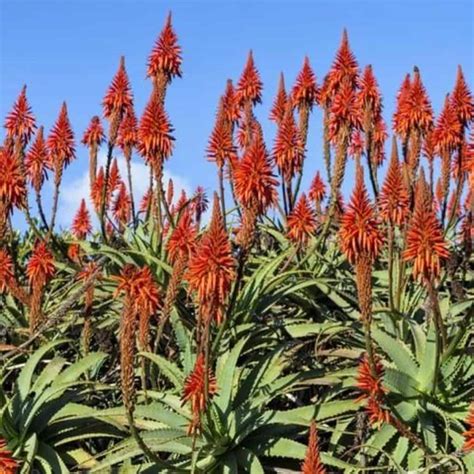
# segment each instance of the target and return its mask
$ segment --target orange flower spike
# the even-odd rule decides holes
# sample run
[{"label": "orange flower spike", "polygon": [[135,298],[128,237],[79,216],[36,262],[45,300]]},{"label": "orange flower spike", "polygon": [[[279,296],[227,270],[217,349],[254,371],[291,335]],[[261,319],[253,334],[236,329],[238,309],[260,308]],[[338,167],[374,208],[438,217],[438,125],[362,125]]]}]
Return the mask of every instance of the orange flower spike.
[{"label": "orange flower spike", "polygon": [[86,237],[92,230],[91,218],[84,199],[82,199],[79,207],[73,220],[72,226],[71,230],[73,235],[78,239],[85,239]]},{"label": "orange flower spike", "polygon": [[4,292],[10,286],[10,282],[14,280],[13,263],[11,257],[7,251],[3,249],[0,249],[0,294]]},{"label": "orange flower spike", "polygon": [[35,245],[32,253],[28,262],[26,272],[30,282],[33,286],[38,285],[43,286],[53,277],[55,270],[54,260],[53,256],[43,241],[38,241]]},{"label": "orange flower spike", "polygon": [[358,93],[358,97],[359,107],[362,109],[367,108],[372,112],[374,116],[378,116],[382,110],[382,100],[378,84],[373,72],[372,65],[367,65],[364,70],[359,84],[360,89]]},{"label": "orange flower spike", "polygon": [[224,120],[224,115],[222,101],[220,105],[220,110],[217,115],[215,125],[210,137],[208,146],[206,151],[208,161],[215,162],[219,169],[222,169],[227,160],[234,161],[237,159],[237,153],[233,141],[232,133],[230,128]]},{"label": "orange flower spike", "polygon": [[129,79],[125,67],[125,60],[123,56],[120,59],[119,67],[108,89],[107,90],[102,103],[103,109],[103,114],[106,119],[112,120],[119,117],[125,116],[133,107],[133,97]]},{"label": "orange flower spike", "polygon": [[174,183],[171,177],[168,181],[168,184],[166,188],[166,202],[167,202],[169,206],[171,206],[173,201],[174,195]]},{"label": "orange flower spike", "polygon": [[256,134],[254,140],[238,165],[234,173],[234,184],[236,196],[240,203],[247,208],[254,208],[259,214],[263,214],[269,207],[276,203],[277,199],[277,192],[276,187],[279,183],[273,174],[271,164],[262,138],[260,134]]},{"label": "orange flower spike", "polygon": [[105,141],[105,136],[103,128],[99,116],[93,116],[82,138],[81,143],[90,148],[97,148]]},{"label": "orange flower spike", "polygon": [[145,109],[141,118],[138,130],[138,150],[148,163],[155,165],[159,165],[170,156],[172,152],[174,139],[171,134],[173,130],[166,113],[161,103],[154,94],[152,95]]},{"label": "orange flower spike", "polygon": [[25,202],[26,190],[26,185],[25,178],[21,170],[20,162],[14,154],[5,148],[0,147],[0,201],[8,212],[12,211],[13,207],[22,208]]},{"label": "orange flower spike", "polygon": [[44,141],[43,127],[40,127],[36,135],[36,139],[26,155],[25,160],[25,165],[28,179],[36,192],[40,191],[45,179],[47,176],[47,171],[52,169],[49,159],[48,151],[45,140]]},{"label": "orange flower spike", "polygon": [[261,103],[261,97],[263,85],[258,71],[255,66],[252,52],[250,49],[246,64],[237,85],[237,90],[236,92],[238,101],[241,106],[245,103],[250,102],[254,104]]},{"label": "orange flower spike", "polygon": [[200,423],[200,416],[205,411],[208,400],[214,396],[217,392],[217,385],[216,378],[209,367],[207,377],[205,371],[205,360],[203,354],[198,354],[193,371],[188,375],[185,381],[182,399],[183,404],[187,402],[191,402],[191,410],[193,415],[193,419],[188,430],[188,434],[193,434],[199,429]]},{"label": "orange flower spike", "polygon": [[15,102],[11,111],[7,116],[5,122],[6,136],[15,139],[19,139],[24,146],[28,143],[36,128],[36,121],[26,96],[26,84],[22,89],[20,94]]},{"label": "orange flower spike", "polygon": [[284,117],[287,106],[287,95],[285,87],[284,75],[281,72],[278,87],[277,94],[274,100],[273,105],[270,111],[269,119],[276,123],[278,125],[280,125]]},{"label": "orange flower spike", "polygon": [[148,60],[147,73],[147,77],[156,78],[160,73],[165,75],[169,83],[176,76],[181,77],[182,73],[181,68],[182,61],[181,52],[181,48],[178,44],[178,39],[172,25],[172,16],[169,12],[165,25],[156,41]]},{"label": "orange flower spike", "polygon": [[226,88],[223,96],[222,97],[222,104],[225,120],[229,123],[237,123],[240,117],[240,110],[238,101],[236,96],[236,92],[234,88],[232,80],[228,79],[226,84]]},{"label": "orange flower spike", "polygon": [[318,170],[311,184],[308,196],[311,200],[317,204],[322,202],[326,195],[326,186],[321,176]]},{"label": "orange flower spike", "polygon": [[407,119],[406,114],[408,101],[411,93],[411,79],[410,74],[407,74],[403,82],[397,95],[396,111],[393,116],[393,130],[404,140],[407,138],[409,130],[410,125]]},{"label": "orange flower spike", "polygon": [[304,60],[302,68],[298,74],[291,93],[291,99],[294,107],[299,109],[306,108],[310,110],[312,109],[313,105],[319,103],[319,92],[316,81],[316,77],[311,67],[308,56],[306,56]]},{"label": "orange flower spike", "polygon": [[437,153],[436,145],[435,140],[435,134],[433,129],[432,128],[425,136],[422,148],[423,154],[430,163],[433,163],[435,157]]},{"label": "orange flower spike", "polygon": [[451,97],[452,104],[456,112],[458,119],[464,128],[474,120],[474,104],[472,95],[466,82],[464,76],[461,66],[458,66],[456,81]]},{"label": "orange flower spike", "polygon": [[19,463],[14,459],[11,451],[7,449],[7,443],[5,439],[0,439],[0,472],[3,474],[16,474],[19,467]]},{"label": "orange flower spike", "polygon": [[67,106],[65,102],[63,102],[59,115],[47,139],[46,144],[49,150],[52,164],[56,172],[62,172],[62,168],[68,166],[71,161],[75,158],[75,149],[74,134],[68,116]]},{"label": "orange flower spike", "polygon": [[362,400],[371,397],[369,396],[381,397],[386,391],[382,385],[382,380],[384,372],[384,368],[379,358],[375,355],[375,374],[372,374],[372,372],[367,354],[364,354],[363,358],[359,363],[356,381],[357,388],[362,392],[358,400]]},{"label": "orange flower spike", "polygon": [[190,290],[196,292],[200,306],[201,320],[207,323],[213,316],[219,324],[223,317],[223,311],[232,283],[235,278],[235,261],[233,257],[230,242],[226,231],[223,226],[218,197],[215,193],[211,222],[206,232],[199,242],[190,260],[186,278],[189,283]]},{"label": "orange flower spike", "polygon": [[460,144],[460,140],[462,128],[461,122],[459,120],[453,102],[448,94],[445,99],[444,105],[443,109],[438,118],[434,132],[433,138],[436,144],[438,151],[442,154],[451,152]]},{"label": "orange flower spike", "polygon": [[114,191],[118,189],[122,181],[118,165],[118,161],[115,157],[111,165],[109,179],[109,184],[108,189],[109,197]]},{"label": "orange flower spike", "polygon": [[315,232],[317,223],[315,213],[308,199],[304,193],[302,194],[288,218],[287,222],[288,230],[288,237],[300,247],[304,247],[309,239]]},{"label": "orange flower spike", "polygon": [[131,152],[132,148],[136,146],[137,142],[137,119],[134,111],[132,106],[128,111],[126,116],[122,120],[119,129],[117,139],[117,143],[120,148],[124,154],[125,157],[128,161],[131,157]]},{"label": "orange flower spike", "polygon": [[378,115],[375,120],[373,134],[374,155],[372,158],[374,164],[379,167],[382,165],[385,159],[385,142],[388,137],[387,128],[382,116],[383,115]]},{"label": "orange flower spike", "polygon": [[118,192],[116,197],[113,208],[113,215],[117,222],[123,225],[127,225],[131,218],[131,199],[126,187],[125,183],[122,181],[118,187]]},{"label": "orange flower spike", "polygon": [[137,271],[132,286],[131,296],[138,310],[143,311],[150,315],[154,314],[158,309],[161,303],[158,287],[156,283],[149,267],[146,266]]},{"label": "orange flower spike", "polygon": [[407,233],[405,250],[403,253],[404,260],[413,263],[413,276],[424,281],[431,281],[439,276],[442,261],[450,257],[440,224],[432,208],[423,174],[421,174],[417,183],[415,207]]},{"label": "orange flower spike", "polygon": [[463,451],[468,452],[474,451],[474,402],[471,402],[468,415],[466,419],[466,423],[468,426],[468,430],[463,433],[464,439]]},{"label": "orange flower spike", "polygon": [[168,257],[170,262],[174,263],[182,256],[188,258],[192,253],[195,247],[196,241],[196,229],[192,221],[191,213],[189,209],[185,209],[175,228],[173,230],[167,243]]},{"label": "orange flower spike", "polygon": [[363,180],[362,172],[360,170],[357,174],[355,187],[350,202],[341,219],[341,225],[339,233],[341,249],[346,256],[350,263],[354,264],[360,256],[364,255],[373,261],[379,253],[383,242],[383,237],[379,228],[374,208],[371,203]]},{"label": "orange flower spike", "polygon": [[401,172],[398,154],[397,142],[395,137],[393,137],[392,144],[392,152],[389,166],[385,180],[380,193],[378,205],[379,205],[381,219],[394,225],[401,225],[408,217],[410,201],[409,194],[407,189]]},{"label": "orange flower spike", "polygon": [[355,56],[351,50],[346,29],[344,29],[342,39],[334,61],[325,81],[326,82],[324,95],[328,97],[333,97],[334,95],[342,85],[343,82],[347,82],[351,89],[355,89],[358,81],[359,67]]},{"label": "orange flower spike", "polygon": [[309,434],[308,447],[307,447],[305,459],[301,467],[302,474],[326,474],[326,470],[320,458],[318,435],[316,423],[313,419],[310,426]]},{"label": "orange flower spike", "polygon": [[423,135],[433,126],[433,110],[425,88],[422,82],[420,73],[418,68],[416,66],[414,70],[413,80],[410,87],[410,93],[402,111],[408,122],[410,129],[418,129]]},{"label": "orange flower spike", "polygon": [[301,168],[304,157],[304,149],[301,136],[295,121],[291,104],[288,102],[284,118],[278,130],[275,140],[272,152],[272,156],[277,167],[281,175],[286,182],[290,182]]}]

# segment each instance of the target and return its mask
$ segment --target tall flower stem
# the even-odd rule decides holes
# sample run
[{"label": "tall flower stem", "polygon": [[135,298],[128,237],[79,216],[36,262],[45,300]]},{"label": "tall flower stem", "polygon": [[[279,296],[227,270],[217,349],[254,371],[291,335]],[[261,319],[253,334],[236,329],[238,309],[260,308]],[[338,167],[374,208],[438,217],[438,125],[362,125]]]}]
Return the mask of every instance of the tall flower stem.
[{"label": "tall flower stem", "polygon": [[35,190],[35,195],[38,211],[41,221],[42,224],[46,231],[49,229],[47,221],[42,204],[41,194],[40,190]]},{"label": "tall flower stem", "polygon": [[62,166],[55,171],[54,186],[53,204],[52,209],[51,218],[49,228],[48,237],[48,241],[52,237],[54,229],[57,212],[60,190],[62,179]]}]

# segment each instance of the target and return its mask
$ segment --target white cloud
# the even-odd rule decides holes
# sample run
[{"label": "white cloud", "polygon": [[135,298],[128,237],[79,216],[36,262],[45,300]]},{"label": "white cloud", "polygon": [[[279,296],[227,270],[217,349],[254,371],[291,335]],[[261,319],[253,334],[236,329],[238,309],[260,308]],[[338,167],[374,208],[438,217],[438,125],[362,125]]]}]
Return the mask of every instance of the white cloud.
[{"label": "white cloud", "polygon": [[[91,215],[94,215],[94,225],[98,224],[97,223],[90,198],[89,172],[87,168],[76,178],[63,183],[61,189],[57,219],[58,225],[64,228],[69,228],[82,199],[86,199],[87,204]],[[136,207],[138,207],[143,194],[147,191],[149,183],[149,168],[142,162],[132,161],[132,181],[134,198]],[[191,187],[186,179],[171,173],[165,169],[163,182],[166,186],[170,177],[173,181],[174,185],[174,198],[178,199],[182,189],[190,196]],[[127,184],[127,177],[126,162],[124,156],[117,156],[118,166],[122,178]],[[106,161],[106,154],[100,154],[98,158],[98,166],[105,165]]]}]

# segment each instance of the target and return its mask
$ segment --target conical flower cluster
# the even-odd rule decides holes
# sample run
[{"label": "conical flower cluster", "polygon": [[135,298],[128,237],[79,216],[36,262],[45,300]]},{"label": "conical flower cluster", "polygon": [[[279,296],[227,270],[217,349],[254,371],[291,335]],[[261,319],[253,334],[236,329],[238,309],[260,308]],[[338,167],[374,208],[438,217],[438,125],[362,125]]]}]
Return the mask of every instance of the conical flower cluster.
[{"label": "conical flower cluster", "polygon": [[31,106],[29,104],[26,95],[26,86],[24,86],[13,107],[11,112],[7,116],[4,124],[8,137],[15,139],[19,139],[22,144],[24,145],[28,143],[36,128],[36,120],[32,112]]},{"label": "conical flower cluster", "polygon": [[306,453],[305,459],[301,467],[302,474],[326,474],[326,470],[320,458],[319,444],[318,435],[316,424],[313,419],[310,426],[308,445]]},{"label": "conical flower cluster", "polygon": [[241,106],[246,103],[251,103],[255,104],[261,102],[261,97],[263,85],[260,78],[260,75],[255,65],[252,51],[250,51],[248,55],[247,61],[241,76],[238,82],[236,92],[238,101]]},{"label": "conical flower cluster", "polygon": [[52,169],[47,148],[43,133],[43,127],[40,127],[38,131],[34,142],[25,157],[25,165],[28,178],[29,181],[37,193],[41,190],[44,181],[47,177],[47,172]]},{"label": "conical flower cluster", "polygon": [[305,245],[310,237],[315,233],[317,222],[315,212],[305,194],[303,193],[290,214],[287,219],[288,233],[288,237],[299,246],[301,247]]},{"label": "conical flower cluster", "polygon": [[73,235],[78,239],[85,239],[86,237],[92,230],[91,218],[84,199],[82,199],[79,207],[74,217],[71,230]]},{"label": "conical flower cluster", "polygon": [[304,60],[302,68],[298,74],[295,84],[291,92],[291,97],[292,105],[298,109],[305,108],[311,110],[313,106],[319,102],[319,92],[316,81],[316,77],[311,67],[308,56],[306,56]]}]

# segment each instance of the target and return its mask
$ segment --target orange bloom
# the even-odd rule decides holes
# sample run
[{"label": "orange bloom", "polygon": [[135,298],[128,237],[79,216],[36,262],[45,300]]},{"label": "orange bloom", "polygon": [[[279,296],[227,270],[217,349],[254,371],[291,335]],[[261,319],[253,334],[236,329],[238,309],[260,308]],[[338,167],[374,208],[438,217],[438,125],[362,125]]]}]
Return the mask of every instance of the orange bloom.
[{"label": "orange bloom", "polygon": [[170,262],[174,263],[179,258],[182,256],[189,257],[192,253],[195,247],[196,239],[196,229],[192,221],[192,218],[189,209],[185,209],[176,226],[173,230],[167,243],[168,257]]},{"label": "orange bloom", "polygon": [[409,212],[410,198],[402,175],[398,158],[398,154],[396,138],[393,136],[392,147],[392,153],[388,171],[380,194],[378,203],[380,211],[380,216],[384,221],[389,222],[393,225],[401,225],[407,217]]},{"label": "orange bloom", "polygon": [[316,424],[314,420],[313,420],[310,425],[308,445],[304,462],[301,467],[302,474],[325,474],[326,470],[321,462],[319,449],[318,442],[318,436]]},{"label": "orange bloom", "polygon": [[171,134],[173,130],[161,103],[155,95],[152,95],[144,111],[139,125],[138,134],[138,150],[148,163],[159,166],[171,155],[174,139]]},{"label": "orange bloom", "polygon": [[209,161],[214,162],[221,170],[228,159],[233,162],[237,159],[237,155],[233,140],[231,129],[228,124],[224,120],[224,114],[222,102],[220,108],[221,110],[217,116],[215,125],[210,138],[207,150],[207,157]]},{"label": "orange bloom", "polygon": [[7,116],[4,124],[7,136],[13,138],[19,138],[24,146],[30,139],[36,128],[36,121],[26,96],[26,84],[22,89],[20,94],[15,102],[11,111]]},{"label": "orange bloom", "polygon": [[161,73],[165,75],[168,82],[175,76],[181,77],[181,67],[182,61],[181,52],[181,48],[178,44],[177,36],[172,26],[172,18],[169,12],[165,25],[156,41],[148,60],[147,77],[155,78]]},{"label": "orange bloom", "polygon": [[457,115],[456,110],[453,105],[453,103],[448,94],[445,99],[443,110],[439,116],[434,130],[433,137],[438,150],[441,154],[452,152],[460,143],[462,127]]},{"label": "orange bloom", "polygon": [[130,220],[131,216],[131,199],[126,187],[125,183],[122,181],[119,186],[117,195],[115,198],[113,209],[113,215],[117,222],[121,223],[123,225],[127,225]]},{"label": "orange bloom", "polygon": [[120,59],[119,67],[106,93],[102,103],[103,109],[103,114],[105,118],[110,119],[114,117],[121,117],[127,114],[129,110],[133,108],[133,98],[129,79],[125,67],[125,60],[123,56]]},{"label": "orange bloom", "polygon": [[330,101],[345,81],[352,90],[356,88],[358,80],[359,69],[357,61],[353,53],[350,48],[347,32],[344,28],[342,39],[334,61],[330,70],[325,80],[324,91],[322,91],[322,95],[324,98],[324,102]]},{"label": "orange bloom", "polygon": [[131,158],[131,149],[136,146],[137,140],[137,120],[132,106],[128,111],[126,115],[122,120],[119,129],[117,139],[117,144],[121,149],[125,156],[127,160]]},{"label": "orange bloom", "polygon": [[374,125],[373,136],[373,145],[374,149],[373,151],[372,162],[377,166],[381,166],[385,159],[385,142],[388,137],[387,128],[382,116],[383,115],[378,115],[375,119]]},{"label": "orange bloom", "polygon": [[252,52],[250,49],[248,56],[247,61],[241,76],[238,82],[236,94],[237,94],[237,100],[242,107],[244,103],[250,102],[254,104],[261,102],[261,96],[263,85],[261,81],[259,73],[255,66]]},{"label": "orange bloom", "polygon": [[277,194],[276,187],[278,183],[272,172],[270,161],[261,134],[256,134],[254,140],[237,166],[234,172],[234,184],[236,197],[242,205],[247,208],[254,208],[258,213],[263,214],[267,208],[273,205],[277,199]]},{"label": "orange bloom", "polygon": [[[102,205],[102,196],[103,190],[105,183],[105,175],[104,168],[100,167],[95,180],[92,184],[91,187],[90,197],[96,211],[96,212],[100,212]],[[108,206],[110,199],[112,191],[110,186],[107,187],[106,203],[106,207]]]},{"label": "orange bloom", "polygon": [[362,172],[358,172],[357,174],[355,187],[350,202],[341,219],[341,225],[339,233],[341,249],[346,256],[350,263],[355,264],[359,256],[366,255],[369,259],[375,260],[382,246],[383,238],[378,226],[374,208],[370,202],[369,197],[363,179]]},{"label": "orange bloom", "polygon": [[25,178],[21,171],[21,167],[18,158],[15,156],[5,148],[0,147],[0,202],[2,202],[8,212],[11,212],[13,207],[22,208],[24,204],[26,193],[26,187]]},{"label": "orange bloom", "polygon": [[63,102],[59,115],[47,139],[46,143],[50,153],[52,164],[57,171],[62,170],[62,168],[68,166],[71,161],[75,156],[75,151],[74,134],[68,117],[67,106],[65,102]]},{"label": "orange bloom", "polygon": [[32,253],[28,262],[26,271],[30,282],[33,286],[43,286],[51,279],[55,272],[54,260],[53,256],[43,241],[38,241],[35,245]]},{"label": "orange bloom", "polygon": [[14,459],[10,450],[6,449],[7,445],[6,440],[0,438],[0,472],[3,474],[15,474],[19,466],[19,462]]},{"label": "orange bloom", "polygon": [[278,125],[280,125],[284,117],[287,106],[287,94],[285,88],[284,76],[281,72],[280,76],[277,94],[274,100],[273,105],[270,112],[269,119],[273,121]]},{"label": "orange bloom", "polygon": [[364,70],[359,85],[360,89],[357,96],[360,109],[368,108],[372,113],[374,117],[380,114],[382,110],[382,100],[378,84],[373,72],[372,65],[367,65]]},{"label": "orange bloom", "polygon": [[295,85],[293,87],[291,94],[291,99],[294,107],[299,109],[304,108],[312,109],[313,105],[318,103],[319,99],[319,91],[316,82],[316,77],[310,65],[309,59],[306,55],[304,61],[302,68],[297,76]]},{"label": "orange bloom", "polygon": [[316,203],[320,203],[325,198],[326,192],[326,186],[318,170],[311,184],[309,192],[308,197]]},{"label": "orange bloom", "polygon": [[166,188],[166,202],[170,205],[172,204],[174,195],[174,183],[172,179],[171,178],[168,180],[168,184]]},{"label": "orange bloom", "polygon": [[[260,124],[253,115],[250,120],[250,125],[246,125],[245,121],[241,121],[237,133],[237,144],[241,149],[245,150],[252,141],[253,137],[259,134],[263,136],[263,132]],[[236,163],[229,163],[233,166]]]},{"label": "orange bloom", "polygon": [[109,177],[108,191],[111,195],[115,190],[117,190],[120,185],[122,181],[118,165],[118,162],[116,158],[113,159],[110,170]]},{"label": "orange bloom", "polygon": [[421,79],[419,70],[415,66],[413,81],[411,82],[410,91],[406,101],[403,103],[403,107],[401,111],[404,120],[406,120],[408,129],[418,129],[424,134],[433,126],[433,111],[432,106]]},{"label": "orange bloom", "polygon": [[82,199],[79,207],[73,220],[72,226],[71,230],[73,235],[78,239],[85,239],[87,235],[91,232],[92,228],[90,214],[87,208],[86,203],[84,199]]},{"label": "orange bloom", "polygon": [[196,291],[200,307],[200,320],[207,324],[214,317],[219,324],[221,322],[224,314],[225,303],[235,276],[235,263],[232,253],[230,242],[222,221],[218,197],[215,195],[211,222],[206,232],[198,243],[195,251],[191,257],[186,277],[189,283],[190,291]]},{"label": "orange bloom", "polygon": [[239,105],[233,85],[232,80],[228,79],[226,84],[226,88],[224,94],[221,99],[225,120],[230,123],[235,123],[239,120],[240,116],[240,110]]},{"label": "orange bloom", "polygon": [[396,110],[393,116],[393,128],[396,133],[404,140],[406,139],[409,131],[409,123],[405,116],[408,105],[408,101],[411,93],[411,81],[410,74],[407,74],[401,86],[397,95],[397,99]]},{"label": "orange bloom", "polygon": [[463,73],[461,66],[458,66],[456,81],[451,97],[452,103],[457,115],[459,121],[465,126],[474,120],[474,105],[472,95],[466,82]]},{"label": "orange bloom", "polygon": [[289,102],[285,115],[278,129],[272,152],[272,156],[280,174],[287,183],[301,170],[304,157],[304,148],[300,132],[297,126],[293,115],[293,111]]},{"label": "orange bloom", "polygon": [[464,440],[463,451],[468,452],[474,451],[474,402],[471,403],[468,415],[466,419],[466,423],[468,426],[468,430],[463,433],[465,441]]},{"label": "orange bloom", "polygon": [[406,248],[402,255],[405,260],[413,263],[413,277],[426,281],[431,281],[432,278],[437,278],[440,272],[441,262],[449,256],[446,242],[439,222],[426,195],[426,191],[418,191],[426,186],[422,186],[421,180],[425,181],[423,175],[421,175],[417,184],[417,190],[415,204],[415,208],[411,219],[406,238]]},{"label": "orange bloom", "polygon": [[315,212],[305,194],[303,193],[289,216],[287,221],[288,231],[288,237],[299,246],[304,246],[308,240],[314,233],[316,229],[316,217]]},{"label": "orange bloom", "polygon": [[430,163],[432,163],[437,153],[435,139],[435,134],[433,129],[431,129],[425,136],[422,149],[424,155]]},{"label": "orange bloom", "polygon": [[103,128],[99,116],[93,116],[86,131],[85,131],[81,142],[85,145],[91,148],[100,146],[104,142],[105,136]]},{"label": "orange bloom", "polygon": [[13,263],[11,257],[7,251],[3,249],[0,249],[0,294],[4,292],[9,286],[11,281],[14,280]]},{"label": "orange bloom", "polygon": [[43,127],[40,127],[36,136],[36,138],[32,146],[26,155],[25,160],[26,171],[28,178],[36,192],[40,191],[44,181],[47,176],[47,171],[51,169],[48,152],[44,138],[43,131]]},{"label": "orange bloom", "polygon": [[[216,379],[209,367],[207,375],[205,372],[205,360],[203,354],[199,354],[196,360],[194,368],[192,372],[187,377],[184,384],[184,388],[182,398],[183,404],[189,401],[191,404],[191,409],[193,418],[188,429],[188,434],[193,434],[197,433],[200,427],[200,416],[205,411],[207,403],[211,397],[217,393],[217,384]],[[207,379],[207,391],[206,388],[206,377]]]},{"label": "orange bloom", "polygon": [[339,86],[338,91],[335,95],[330,109],[331,113],[329,121],[329,138],[331,142],[335,142],[339,136],[340,132],[344,130],[348,131],[353,128],[360,129],[362,124],[362,120],[361,111],[357,102],[357,97],[353,88],[349,81],[345,81]]}]

